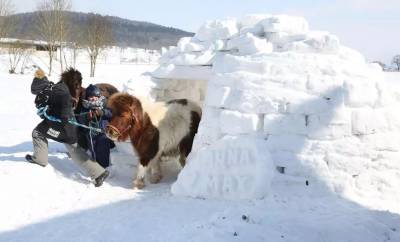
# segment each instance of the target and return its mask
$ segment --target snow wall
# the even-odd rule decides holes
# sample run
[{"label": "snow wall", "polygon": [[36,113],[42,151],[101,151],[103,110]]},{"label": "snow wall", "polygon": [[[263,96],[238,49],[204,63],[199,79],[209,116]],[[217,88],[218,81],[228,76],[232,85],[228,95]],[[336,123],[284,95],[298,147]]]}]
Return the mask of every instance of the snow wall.
[{"label": "snow wall", "polygon": [[151,81],[127,84],[127,90],[133,93],[144,92],[157,100],[166,100],[174,98],[190,98],[202,104],[203,114],[198,133],[195,138],[194,147],[185,167],[172,187],[172,193],[179,195],[235,199],[261,198],[270,194],[275,184],[295,181],[311,189],[327,190],[355,200],[370,196],[391,199],[395,205],[400,202],[399,190],[400,186],[400,94],[385,88],[382,71],[378,65],[368,63],[360,53],[341,45],[337,37],[327,32],[309,30],[307,21],[303,18],[283,15],[249,15],[240,20],[230,19],[206,22],[192,38],[182,38],[176,46],[163,51],[159,68],[153,72]]}]

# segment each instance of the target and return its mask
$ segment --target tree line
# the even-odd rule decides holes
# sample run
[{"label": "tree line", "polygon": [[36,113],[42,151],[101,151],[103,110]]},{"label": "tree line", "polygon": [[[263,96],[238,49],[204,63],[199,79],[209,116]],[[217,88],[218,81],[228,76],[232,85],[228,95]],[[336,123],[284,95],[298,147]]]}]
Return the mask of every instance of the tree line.
[{"label": "tree line", "polygon": [[[61,73],[70,66],[75,67],[77,54],[77,49],[83,49],[87,53],[90,60],[90,75],[92,78],[95,74],[97,60],[100,54],[109,46],[113,44],[112,26],[106,17],[95,13],[88,14],[87,24],[83,25],[73,25],[71,20],[67,12],[71,10],[72,4],[70,0],[42,0],[36,5],[37,23],[33,24],[35,38],[45,41],[46,50],[48,57],[49,77],[53,72],[53,64],[56,57],[60,63]],[[17,24],[15,18],[9,18],[14,13],[15,9],[12,0],[0,0],[0,38],[4,38],[8,36],[12,36]],[[10,63],[10,73],[15,73],[15,69],[19,62],[24,61],[32,50],[25,43],[16,41],[5,46],[9,55]],[[70,48],[73,52],[73,58],[72,63],[68,63],[65,53],[65,48]]]}]

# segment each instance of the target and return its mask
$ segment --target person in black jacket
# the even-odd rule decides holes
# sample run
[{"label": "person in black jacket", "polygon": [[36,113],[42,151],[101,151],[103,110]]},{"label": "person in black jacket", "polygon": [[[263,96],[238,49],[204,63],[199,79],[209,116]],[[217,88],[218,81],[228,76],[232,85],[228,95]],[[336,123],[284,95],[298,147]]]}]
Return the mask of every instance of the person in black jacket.
[{"label": "person in black jacket", "polygon": [[77,127],[69,122],[76,119],[73,112],[71,90],[81,88],[82,77],[80,72],[71,68],[62,74],[61,79],[58,83],[52,84],[45,76],[43,71],[39,70],[35,73],[35,77],[31,86],[31,93],[37,96],[47,88],[49,89],[46,103],[48,107],[47,116],[44,120],[35,127],[32,133],[34,151],[33,155],[27,154],[25,158],[30,162],[45,167],[48,163],[48,143],[47,139],[51,139],[64,144],[72,159],[88,173],[94,181],[96,187],[101,186],[104,180],[108,177],[109,173],[95,161],[94,162],[77,143]]},{"label": "person in black jacket", "polygon": [[[106,98],[101,95],[101,90],[97,86],[90,84],[86,89],[86,95],[82,102],[82,108],[77,116],[77,119],[79,123],[92,127],[104,130],[112,116],[111,110],[106,107]],[[93,130],[83,129],[81,127],[80,131],[85,137],[86,146],[90,151],[92,155],[92,159],[96,160],[104,169],[110,166],[110,150],[113,144],[111,140],[103,133],[99,133]]]}]

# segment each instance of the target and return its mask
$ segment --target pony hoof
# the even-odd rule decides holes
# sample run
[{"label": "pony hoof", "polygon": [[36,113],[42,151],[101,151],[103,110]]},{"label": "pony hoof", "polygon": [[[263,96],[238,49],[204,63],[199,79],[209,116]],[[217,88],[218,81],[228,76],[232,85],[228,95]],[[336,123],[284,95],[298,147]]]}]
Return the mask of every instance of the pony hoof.
[{"label": "pony hoof", "polygon": [[149,179],[150,183],[155,184],[155,183],[159,183],[161,181],[162,177],[162,175],[160,174],[154,174],[150,176]]},{"label": "pony hoof", "polygon": [[136,189],[134,188],[139,189],[143,189],[145,186],[144,180],[140,179],[139,180],[135,180],[133,184],[133,188]]}]

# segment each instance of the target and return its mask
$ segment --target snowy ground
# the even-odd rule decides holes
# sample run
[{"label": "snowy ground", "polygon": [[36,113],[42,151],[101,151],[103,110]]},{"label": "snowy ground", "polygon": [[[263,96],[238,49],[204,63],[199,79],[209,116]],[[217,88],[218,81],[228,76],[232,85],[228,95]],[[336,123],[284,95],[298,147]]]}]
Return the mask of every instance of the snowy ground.
[{"label": "snowy ground", "polygon": [[[131,185],[133,172],[135,168],[135,158],[117,150],[112,152],[113,162],[112,176],[101,188],[95,188],[90,181],[66,155],[63,146],[56,143],[50,143],[49,166],[44,168],[24,162],[23,156],[32,150],[30,132],[40,120],[35,114],[33,103],[34,96],[30,94],[31,74],[21,75],[11,75],[5,73],[3,60],[0,64],[0,90],[4,91],[0,98],[1,135],[0,141],[0,241],[172,241],[176,242],[199,241],[369,241],[400,241],[400,206],[387,212],[386,201],[375,201],[376,207],[365,207],[354,202],[342,199],[326,191],[321,192],[300,182],[273,184],[273,195],[263,200],[241,201],[207,200],[171,196],[170,189],[179,169],[175,162],[164,163],[163,168],[168,173],[158,185],[150,185],[141,191],[132,190]],[[135,79],[141,72],[154,70],[155,66],[109,64],[98,66],[97,78],[91,79],[87,78],[88,64],[77,65],[84,73],[84,85],[94,82],[110,82],[121,88],[123,83],[130,79]],[[400,90],[400,74],[389,73],[390,85]]]}]

